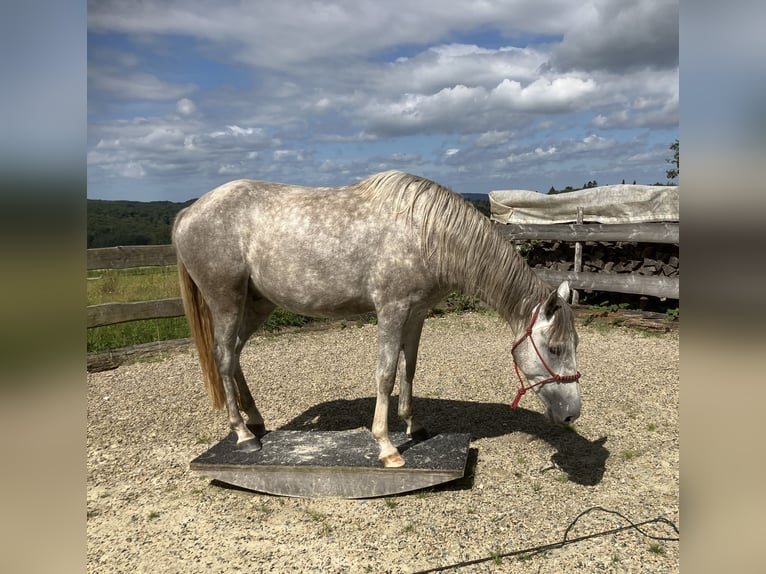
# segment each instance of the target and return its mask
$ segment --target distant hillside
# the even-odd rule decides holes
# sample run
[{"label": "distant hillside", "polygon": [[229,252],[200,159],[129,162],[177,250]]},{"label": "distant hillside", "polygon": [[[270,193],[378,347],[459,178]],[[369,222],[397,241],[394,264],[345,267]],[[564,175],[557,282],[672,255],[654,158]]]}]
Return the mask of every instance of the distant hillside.
[{"label": "distant hillside", "polygon": [[100,200],[87,199],[87,248],[123,245],[161,245],[170,243],[172,223],[178,211],[191,204],[194,200],[178,203],[165,201],[151,202]]},{"label": "distant hillside", "polygon": [[467,200],[471,202],[489,202],[489,195],[486,193],[462,193],[461,195]]},{"label": "distant hillside", "polygon": [[[177,213],[195,200],[179,203],[165,201],[145,202],[118,200],[101,200],[87,199],[87,248],[108,247],[123,245],[162,245],[171,243],[172,224]],[[487,194],[464,194],[465,198],[470,201],[485,215],[489,216],[489,203]]]},{"label": "distant hillside", "polygon": [[491,217],[491,208],[488,194],[474,193],[464,193],[460,195],[462,195],[465,199],[471,203],[483,214],[487,217]]}]

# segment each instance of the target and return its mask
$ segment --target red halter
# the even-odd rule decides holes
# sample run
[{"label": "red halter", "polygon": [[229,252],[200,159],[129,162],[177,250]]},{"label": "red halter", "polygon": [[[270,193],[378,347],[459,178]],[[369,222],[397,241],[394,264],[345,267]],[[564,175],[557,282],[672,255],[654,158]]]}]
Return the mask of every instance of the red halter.
[{"label": "red halter", "polygon": [[[553,381],[562,382],[577,382],[581,376],[579,371],[572,375],[561,375],[553,371],[546,362],[539,350],[532,336],[532,330],[542,304],[535,308],[530,322],[524,333],[512,346],[512,355],[514,362],[514,367],[521,386],[516,395],[511,405],[512,409],[516,409],[523,395],[529,390],[533,388]],[[515,357],[513,353],[518,345],[528,336],[538,357],[551,376],[530,386],[525,387]]]}]

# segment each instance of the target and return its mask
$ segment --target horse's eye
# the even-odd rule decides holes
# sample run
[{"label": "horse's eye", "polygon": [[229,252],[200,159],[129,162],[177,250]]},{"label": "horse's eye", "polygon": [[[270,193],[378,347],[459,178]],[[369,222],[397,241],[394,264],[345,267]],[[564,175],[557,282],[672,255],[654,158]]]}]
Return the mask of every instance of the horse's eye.
[{"label": "horse's eye", "polygon": [[549,347],[549,351],[551,355],[558,356],[562,354],[564,350],[563,346],[557,345]]}]

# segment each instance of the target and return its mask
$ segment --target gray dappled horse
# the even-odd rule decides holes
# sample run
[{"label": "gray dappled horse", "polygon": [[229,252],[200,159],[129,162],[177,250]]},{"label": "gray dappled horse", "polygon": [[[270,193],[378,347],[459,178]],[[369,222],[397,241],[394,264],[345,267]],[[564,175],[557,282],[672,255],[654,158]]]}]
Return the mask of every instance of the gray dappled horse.
[{"label": "gray dappled horse", "polygon": [[476,296],[495,308],[516,333],[524,333],[508,351],[529,383],[519,393],[533,387],[552,422],[573,422],[580,414],[581,403],[576,360],[577,337],[567,282],[552,292],[523,261],[511,243],[494,230],[492,223],[459,195],[427,179],[395,171],[378,173],[356,184],[338,188],[312,188],[247,180],[231,181],[211,191],[179,213],[172,230],[185,309],[214,409],[225,407],[240,450],[258,450],[266,427],[245,381],[239,359],[244,344],[276,306],[307,316],[340,317],[373,311],[377,314],[378,344],[376,373],[377,399],[371,431],[380,448],[380,459],[385,467],[403,466],[404,460],[389,438],[387,421],[389,398],[400,368],[399,416],[406,422],[408,434],[419,439],[428,435],[412,414],[412,385],[423,322],[429,310],[454,289]]}]

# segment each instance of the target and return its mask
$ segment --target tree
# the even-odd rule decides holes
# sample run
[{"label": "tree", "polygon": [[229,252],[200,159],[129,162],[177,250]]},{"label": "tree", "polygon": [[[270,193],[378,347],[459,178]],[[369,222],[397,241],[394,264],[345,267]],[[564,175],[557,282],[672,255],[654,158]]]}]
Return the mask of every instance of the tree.
[{"label": "tree", "polygon": [[669,146],[669,149],[674,152],[673,159],[667,159],[666,162],[671,164],[675,166],[675,167],[666,171],[666,175],[668,180],[672,180],[678,177],[680,172],[679,153],[679,139],[676,139],[674,143]]}]

